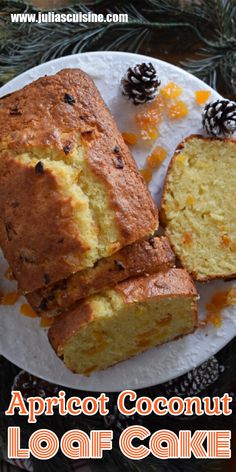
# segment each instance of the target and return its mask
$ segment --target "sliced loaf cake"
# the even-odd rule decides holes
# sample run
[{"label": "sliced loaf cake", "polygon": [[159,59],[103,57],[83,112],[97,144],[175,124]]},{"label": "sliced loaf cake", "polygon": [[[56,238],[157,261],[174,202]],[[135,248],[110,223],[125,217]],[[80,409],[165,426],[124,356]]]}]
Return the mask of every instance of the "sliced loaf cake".
[{"label": "sliced loaf cake", "polygon": [[93,268],[86,269],[75,274],[51,286],[43,288],[27,295],[27,299],[31,305],[39,314],[46,313],[53,316],[63,311],[75,302],[92,294],[114,286],[118,283],[129,278],[144,274],[146,275],[166,270],[174,266],[175,262],[175,257],[170,245],[167,237],[152,237],[147,240],[140,241],[127,246],[108,258],[101,259]]},{"label": "sliced loaf cake", "polygon": [[178,147],[170,164],[164,187],[161,209],[161,216],[162,222],[166,229],[166,234],[169,238],[173,249],[183,265],[197,280],[204,281],[215,278],[231,278],[236,276],[236,195],[235,191],[236,185],[236,141],[229,139],[222,140],[193,135],[184,140]]},{"label": "sliced loaf cake", "polygon": [[77,373],[88,375],[95,371],[104,369],[159,344],[163,343],[192,332],[195,328],[197,323],[197,292],[188,273],[183,269],[171,269],[168,271],[145,277],[141,277],[122,282],[113,289],[91,296],[75,305],[70,310],[56,318],[53,325],[49,330],[49,340],[58,356],[62,358],[69,369]]},{"label": "sliced loaf cake", "polygon": [[0,244],[22,292],[31,292],[39,288],[67,277],[71,274],[88,267],[92,267],[97,260],[109,256],[125,246],[145,237],[157,229],[158,223],[158,214],[153,200],[123,138],[93,81],[87,74],[78,69],[63,70],[52,76],[43,77],[16,92],[1,99],[0,118]]}]

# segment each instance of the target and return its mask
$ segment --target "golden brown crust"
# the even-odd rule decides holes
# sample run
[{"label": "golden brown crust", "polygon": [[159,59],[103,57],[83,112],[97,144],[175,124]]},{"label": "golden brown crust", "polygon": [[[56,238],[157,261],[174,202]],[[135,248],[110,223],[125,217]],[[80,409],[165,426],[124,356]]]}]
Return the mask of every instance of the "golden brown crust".
[{"label": "golden brown crust", "polygon": [[48,333],[49,341],[53,347],[55,351],[59,356],[63,354],[63,346],[69,338],[85,325],[91,322],[93,318],[92,308],[88,302],[85,300],[80,302],[73,308],[68,312],[57,318],[57,323],[54,323]]},{"label": "golden brown crust", "polygon": [[158,299],[170,296],[172,298],[183,296],[188,296],[190,297],[197,296],[197,292],[189,273],[184,269],[177,269],[173,268],[165,272],[161,272],[147,277],[141,277],[122,282],[115,287],[115,288],[122,296],[125,302],[129,304],[135,303],[137,301],[141,302],[150,299]]},{"label": "golden brown crust", "polygon": [[[132,304],[138,302],[144,302],[152,299],[173,298],[181,296],[192,298],[196,304],[197,296],[197,292],[192,280],[188,273],[183,269],[170,269],[169,271],[145,277],[139,277],[122,282],[114,288],[122,297],[126,304]],[[63,355],[63,347],[70,338],[80,330],[81,326],[92,321],[94,316],[90,309],[89,301],[84,300],[74,305],[71,309],[55,318],[55,320],[48,333],[49,341],[57,354]],[[195,323],[197,326],[197,304],[195,307]]]},{"label": "golden brown crust", "polygon": [[114,255],[104,259],[100,260],[94,268],[84,270],[72,275],[67,279],[51,287],[41,289],[28,295],[27,298],[36,311],[45,311],[51,314],[62,311],[80,299],[107,288],[112,287],[123,280],[143,274],[151,274],[158,271],[166,270],[175,265],[175,257],[170,247],[169,240],[165,237],[154,237],[147,240],[143,240],[135,243],[122,249]]},{"label": "golden brown crust", "polygon": [[[231,142],[236,143],[236,140],[233,138],[223,138],[225,139],[214,137],[207,137],[197,134],[192,134],[184,139],[177,147],[173,156],[169,164],[164,183],[159,216],[161,223],[165,229],[165,234],[168,236],[167,220],[165,212],[165,198],[169,191],[168,178],[174,164],[175,160],[184,147],[186,142],[190,141],[195,138],[204,140],[205,141],[216,141],[214,140],[223,141],[227,141]],[[199,282],[206,282],[217,279],[232,280],[236,278],[236,272],[229,275],[223,275],[225,274],[210,276],[203,276],[195,272],[190,270],[185,264],[181,257],[181,254],[177,254],[173,245],[170,239],[170,244],[178,259],[181,265],[186,268],[192,277]]]},{"label": "golden brown crust", "polygon": [[[87,164],[91,172],[105,187],[110,207],[114,213],[114,217],[119,235],[119,240],[114,248],[114,252],[120,248],[146,236],[149,232],[153,232],[158,225],[158,214],[154,203],[124,141],[92,80],[81,70],[68,69],[50,77],[43,77],[24,88],[0,100],[0,150],[2,150],[0,162],[0,210],[1,218],[0,243],[18,281],[21,289],[27,293],[45,285],[45,273],[52,283],[81,269],[80,262],[81,255],[88,249],[82,245],[79,231],[75,227],[69,198],[65,206],[60,189],[60,184],[51,171],[35,175],[30,165],[18,163],[17,156],[23,152],[45,152],[45,156],[51,151],[59,153],[65,160],[65,154],[70,154],[80,142],[85,150]],[[19,253],[25,250],[36,255],[36,262],[19,261]],[[8,228],[17,226],[18,232],[12,230],[11,241],[6,237],[6,224]],[[57,228],[64,236],[55,238],[55,215]],[[50,199],[39,200],[46,193],[48,189],[50,193]],[[56,215],[49,209],[56,207]],[[8,163],[11,169],[8,173]]]},{"label": "golden brown crust", "polygon": [[[48,284],[58,276],[58,268],[62,265],[64,273],[71,274],[71,264],[66,260],[67,254],[82,253],[87,249],[79,241],[76,225],[70,221],[70,216],[73,209],[70,198],[62,198],[61,194],[57,192],[58,184],[54,175],[46,170],[42,176],[36,174],[33,167],[28,167],[22,163],[3,155],[0,167],[0,237],[1,245],[17,280],[21,282],[21,287],[26,290],[29,276],[33,278],[31,285],[36,286]],[[28,190],[23,191],[24,187]]]},{"label": "golden brown crust", "polygon": [[[236,273],[232,273],[230,276],[221,274],[223,275],[206,276],[202,276],[197,273],[193,271],[191,272],[189,272],[193,278],[194,280],[204,283],[212,281],[210,280],[222,279],[226,281],[235,280],[236,278]],[[183,265],[185,264],[181,263],[183,267]]]}]

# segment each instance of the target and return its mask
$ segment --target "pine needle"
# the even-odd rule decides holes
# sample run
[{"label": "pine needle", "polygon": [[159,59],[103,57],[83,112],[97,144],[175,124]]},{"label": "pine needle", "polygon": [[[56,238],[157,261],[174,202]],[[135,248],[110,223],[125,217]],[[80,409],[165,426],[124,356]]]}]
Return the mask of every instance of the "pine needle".
[{"label": "pine needle", "polygon": [[217,89],[220,81],[224,83],[229,92],[233,93],[235,89],[235,80],[232,76],[236,57],[236,6],[234,1],[226,0],[214,0],[200,3],[196,0],[190,1],[170,0],[146,0],[138,3],[118,2],[118,6],[111,8],[107,8],[107,2],[103,0],[90,1],[85,4],[76,2],[74,6],[57,9],[61,13],[95,12],[114,13],[127,13],[130,21],[126,24],[116,23],[62,23],[49,23],[45,24],[33,23],[10,23],[10,13],[15,12],[37,13],[37,9],[22,1],[12,0],[0,0],[0,81],[4,83],[16,75],[38,64],[65,55],[94,50],[127,50],[137,52],[149,42],[157,30],[173,30],[173,35],[180,29],[186,29],[195,41],[202,44],[201,49],[195,52],[200,58],[186,60],[179,64]]}]

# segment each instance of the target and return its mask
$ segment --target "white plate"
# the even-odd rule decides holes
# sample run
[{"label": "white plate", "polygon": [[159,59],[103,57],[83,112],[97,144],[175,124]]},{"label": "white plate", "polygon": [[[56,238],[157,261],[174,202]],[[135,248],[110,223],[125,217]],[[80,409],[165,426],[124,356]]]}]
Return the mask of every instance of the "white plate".
[{"label": "white plate", "polygon": [[[203,329],[199,329],[193,334],[148,351],[142,354],[99,373],[95,373],[88,378],[78,375],[72,374],[55,355],[47,340],[47,333],[39,327],[39,320],[26,318],[20,314],[19,308],[24,300],[22,298],[15,306],[0,306],[0,349],[2,354],[11,361],[22,368],[38,376],[67,387],[95,391],[119,391],[126,388],[136,389],[161,383],[176,377],[197,366],[219,350],[231,340],[236,334],[236,307],[231,307],[224,311],[224,317],[222,327],[217,329],[210,325]],[[186,136],[193,133],[201,132],[201,108],[196,104],[193,91],[201,89],[212,90],[211,98],[218,98],[218,94],[201,81],[182,70],[174,66],[150,57],[126,53],[112,52],[93,52],[61,58],[36,67],[13,79],[0,90],[0,95],[4,95],[20,88],[30,82],[45,74],[51,75],[64,68],[75,68],[79,67],[91,75],[122,131],[131,129],[132,115],[138,109],[121,96],[119,84],[121,78],[129,66],[142,62],[147,62],[151,60],[158,70],[163,85],[171,81],[175,82],[183,88],[183,100],[187,102],[190,112],[187,118],[177,121],[164,121],[161,125],[161,131],[158,144],[165,147],[169,154],[161,168],[156,172],[150,185],[150,189],[155,199],[159,202],[163,180],[169,160],[177,144]],[[233,282],[216,281],[199,287],[201,298],[199,305],[200,316],[204,318],[204,307],[207,300],[216,292],[232,286]],[[139,167],[143,165],[147,156],[150,151],[150,147],[136,148],[133,153]],[[14,284],[1,277],[0,289],[14,290]],[[0,270],[2,275],[8,266],[1,255],[0,262]]]}]

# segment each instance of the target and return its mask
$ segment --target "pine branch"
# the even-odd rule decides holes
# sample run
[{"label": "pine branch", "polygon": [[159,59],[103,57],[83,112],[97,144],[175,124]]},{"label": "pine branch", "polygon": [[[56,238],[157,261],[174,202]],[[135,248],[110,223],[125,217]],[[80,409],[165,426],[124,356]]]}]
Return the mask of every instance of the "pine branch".
[{"label": "pine branch", "polygon": [[[210,2],[202,2],[200,6],[197,1],[183,3],[178,0],[146,0],[138,10],[133,3],[127,6],[127,2],[118,2],[118,6],[104,11],[123,13],[129,13],[129,24],[106,24],[66,23],[62,26],[57,23],[41,24],[25,23],[19,24],[10,22],[10,12],[36,12],[36,9],[22,1],[12,0],[0,0],[0,37],[1,41],[0,52],[0,62],[1,68],[0,79],[3,83],[23,71],[38,64],[64,55],[93,50],[101,50],[123,49],[135,52],[139,51],[143,44],[146,44],[157,30],[177,29],[184,28],[192,34],[193,39],[198,39],[204,47],[200,52],[199,60],[185,61],[182,65],[193,73],[207,81],[216,88],[220,77],[226,82],[229,90],[233,90],[232,79],[232,66],[235,62],[236,46],[235,38],[236,34],[235,27],[236,7],[234,3],[229,0],[214,0]],[[57,9],[58,12],[71,13],[86,12],[90,11],[97,12],[108,3],[101,0],[93,0],[88,5],[76,3],[73,7]]]}]

